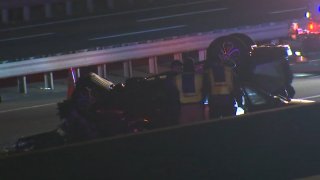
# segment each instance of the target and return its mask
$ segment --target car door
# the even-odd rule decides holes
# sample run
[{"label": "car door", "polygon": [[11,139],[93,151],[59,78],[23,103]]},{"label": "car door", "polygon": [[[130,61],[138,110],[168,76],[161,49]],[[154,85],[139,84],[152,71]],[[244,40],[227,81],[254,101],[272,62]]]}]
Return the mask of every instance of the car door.
[{"label": "car door", "polygon": [[269,94],[260,89],[253,86],[248,85],[244,85],[242,89],[243,90],[244,98],[244,104],[245,112],[253,112],[268,109],[284,106],[285,104],[280,99]]}]

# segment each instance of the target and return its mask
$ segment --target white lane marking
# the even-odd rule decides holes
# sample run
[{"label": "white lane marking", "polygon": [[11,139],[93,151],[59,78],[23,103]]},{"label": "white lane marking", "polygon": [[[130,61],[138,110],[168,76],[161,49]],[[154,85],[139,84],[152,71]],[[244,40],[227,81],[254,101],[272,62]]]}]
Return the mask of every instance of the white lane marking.
[{"label": "white lane marking", "polygon": [[320,76],[320,75],[318,75],[311,73],[294,73],[293,76],[297,78],[301,78],[300,77],[304,79],[308,79],[319,78]]},{"label": "white lane marking", "polygon": [[4,39],[0,39],[0,42],[12,41],[16,40],[27,39],[35,38],[39,37],[48,36],[55,34],[56,33],[44,33],[40,34],[36,34],[23,36],[17,37],[8,38]]},{"label": "white lane marking", "polygon": [[178,26],[173,26],[160,28],[147,30],[141,31],[132,32],[120,34],[113,35],[101,37],[98,37],[89,39],[90,41],[97,40],[113,38],[118,37],[134,35],[146,33],[153,32],[168,30],[172,29],[176,29],[186,27],[186,25],[176,25]]},{"label": "white lane marking", "polygon": [[313,95],[315,96],[311,96],[300,98],[301,99],[312,99],[319,98],[320,96],[320,95]]},{"label": "white lane marking", "polygon": [[211,9],[199,11],[184,13],[175,14],[166,16],[155,17],[151,18],[146,18],[137,20],[137,22],[144,22],[158,20],[166,19],[170,18],[186,16],[200,14],[211,12],[215,12],[227,10],[229,8],[214,8],[216,9]]},{"label": "white lane marking", "polygon": [[17,108],[5,110],[0,111],[0,114],[5,113],[17,111],[23,110],[27,110],[35,108],[43,107],[48,106],[55,105],[58,103],[49,103],[45,104],[31,106],[18,108]]},{"label": "white lane marking", "polygon": [[302,7],[300,8],[290,9],[276,11],[270,12],[268,13],[272,14],[280,14],[285,13],[299,11],[308,9],[306,7]]},{"label": "white lane marking", "polygon": [[217,0],[202,0],[204,1],[192,2],[181,4],[177,4],[159,7],[142,9],[138,10],[132,10],[123,12],[113,13],[109,14],[92,16],[76,18],[64,20],[55,21],[46,23],[24,26],[13,28],[0,29],[0,32],[5,32],[14,30],[18,30],[31,28],[45,26],[50,25],[67,23],[71,22],[75,22],[79,21],[95,19],[99,18],[108,17],[119,15],[124,15],[132,13],[148,12],[148,11],[165,9],[169,8],[180,7],[198,4],[201,4],[209,2],[217,2]]},{"label": "white lane marking", "polygon": [[307,77],[311,79],[312,78],[319,78],[320,76],[320,75],[314,75],[309,77]]}]

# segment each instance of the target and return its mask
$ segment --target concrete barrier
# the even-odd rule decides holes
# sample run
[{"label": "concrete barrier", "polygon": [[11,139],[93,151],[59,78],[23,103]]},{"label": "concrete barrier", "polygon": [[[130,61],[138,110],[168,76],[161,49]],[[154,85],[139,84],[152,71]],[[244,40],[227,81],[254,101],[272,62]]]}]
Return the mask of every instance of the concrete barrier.
[{"label": "concrete barrier", "polygon": [[195,124],[168,128],[139,134],[104,139],[36,152],[0,159],[0,179],[6,180],[13,179],[126,179],[231,179],[294,179],[312,176],[320,174],[320,103],[312,104],[256,113],[214,121],[199,122]]}]

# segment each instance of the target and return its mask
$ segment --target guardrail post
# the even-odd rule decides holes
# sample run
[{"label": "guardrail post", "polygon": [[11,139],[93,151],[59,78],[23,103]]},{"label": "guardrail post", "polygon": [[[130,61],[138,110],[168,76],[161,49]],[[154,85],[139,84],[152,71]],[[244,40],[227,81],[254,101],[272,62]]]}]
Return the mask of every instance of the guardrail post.
[{"label": "guardrail post", "polygon": [[66,14],[69,16],[73,15],[72,14],[72,4],[71,0],[67,0],[66,3]]},{"label": "guardrail post", "polygon": [[157,57],[155,56],[151,57],[149,57],[149,73],[153,74],[157,74],[158,72]]},{"label": "guardrail post", "polygon": [[109,9],[114,9],[114,0],[107,0],[107,5]]},{"label": "guardrail post", "polygon": [[21,76],[20,78],[19,76],[17,80],[18,84],[18,92],[20,93],[27,94],[27,87],[26,76]]},{"label": "guardrail post", "polygon": [[76,68],[77,72],[77,74],[76,74],[79,79],[81,75],[81,73],[80,68]]},{"label": "guardrail post", "polygon": [[86,1],[87,7],[87,9],[89,13],[92,13],[94,10],[93,0],[88,0]]},{"label": "guardrail post", "polygon": [[45,12],[45,16],[46,18],[50,18],[53,17],[52,12],[51,4],[50,3],[46,3],[44,6]]},{"label": "guardrail post", "polygon": [[199,50],[198,55],[199,53],[199,61],[203,61],[206,60],[206,49],[202,49],[204,50]]},{"label": "guardrail post", "polygon": [[97,67],[97,71],[98,75],[106,79],[107,77],[107,75],[106,64],[102,64],[104,65],[98,65]]},{"label": "guardrail post", "polygon": [[26,21],[30,21],[30,7],[28,6],[24,6],[23,9],[23,20]]},{"label": "guardrail post", "polygon": [[133,72],[132,71],[132,64],[131,60],[127,60],[129,61],[125,61],[123,64],[124,73],[124,77],[127,78],[132,77]]},{"label": "guardrail post", "polygon": [[6,23],[5,24],[9,22],[9,13],[8,9],[2,9],[1,12],[1,16],[2,14],[1,19],[2,23]]},{"label": "guardrail post", "polygon": [[182,61],[182,53],[175,53],[174,56],[174,60],[178,60]]},{"label": "guardrail post", "polygon": [[53,73],[51,72],[49,73],[45,73],[44,75],[44,79],[45,87],[43,88],[47,89],[54,90],[53,75]]}]

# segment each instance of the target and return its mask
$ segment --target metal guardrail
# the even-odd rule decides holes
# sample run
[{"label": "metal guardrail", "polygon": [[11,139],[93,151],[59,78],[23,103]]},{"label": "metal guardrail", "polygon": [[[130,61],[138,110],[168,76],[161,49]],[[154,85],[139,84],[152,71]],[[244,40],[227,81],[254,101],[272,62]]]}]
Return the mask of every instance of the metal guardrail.
[{"label": "metal guardrail", "polygon": [[92,65],[96,65],[129,60],[175,53],[196,50],[201,50],[206,49],[215,38],[232,33],[244,33],[248,35],[253,39],[257,41],[261,40],[272,39],[283,37],[286,37],[288,32],[288,22],[281,22],[277,23],[271,23],[252,26],[248,26],[201,33],[191,34],[184,36],[174,37],[153,41],[149,41],[126,44],[116,47],[100,47],[93,50],[88,49],[79,51],[72,54],[67,54],[48,57],[37,58],[33,59],[0,64],[0,78],[7,78],[39,73],[50,72],[65,69],[72,67],[80,67]]}]

